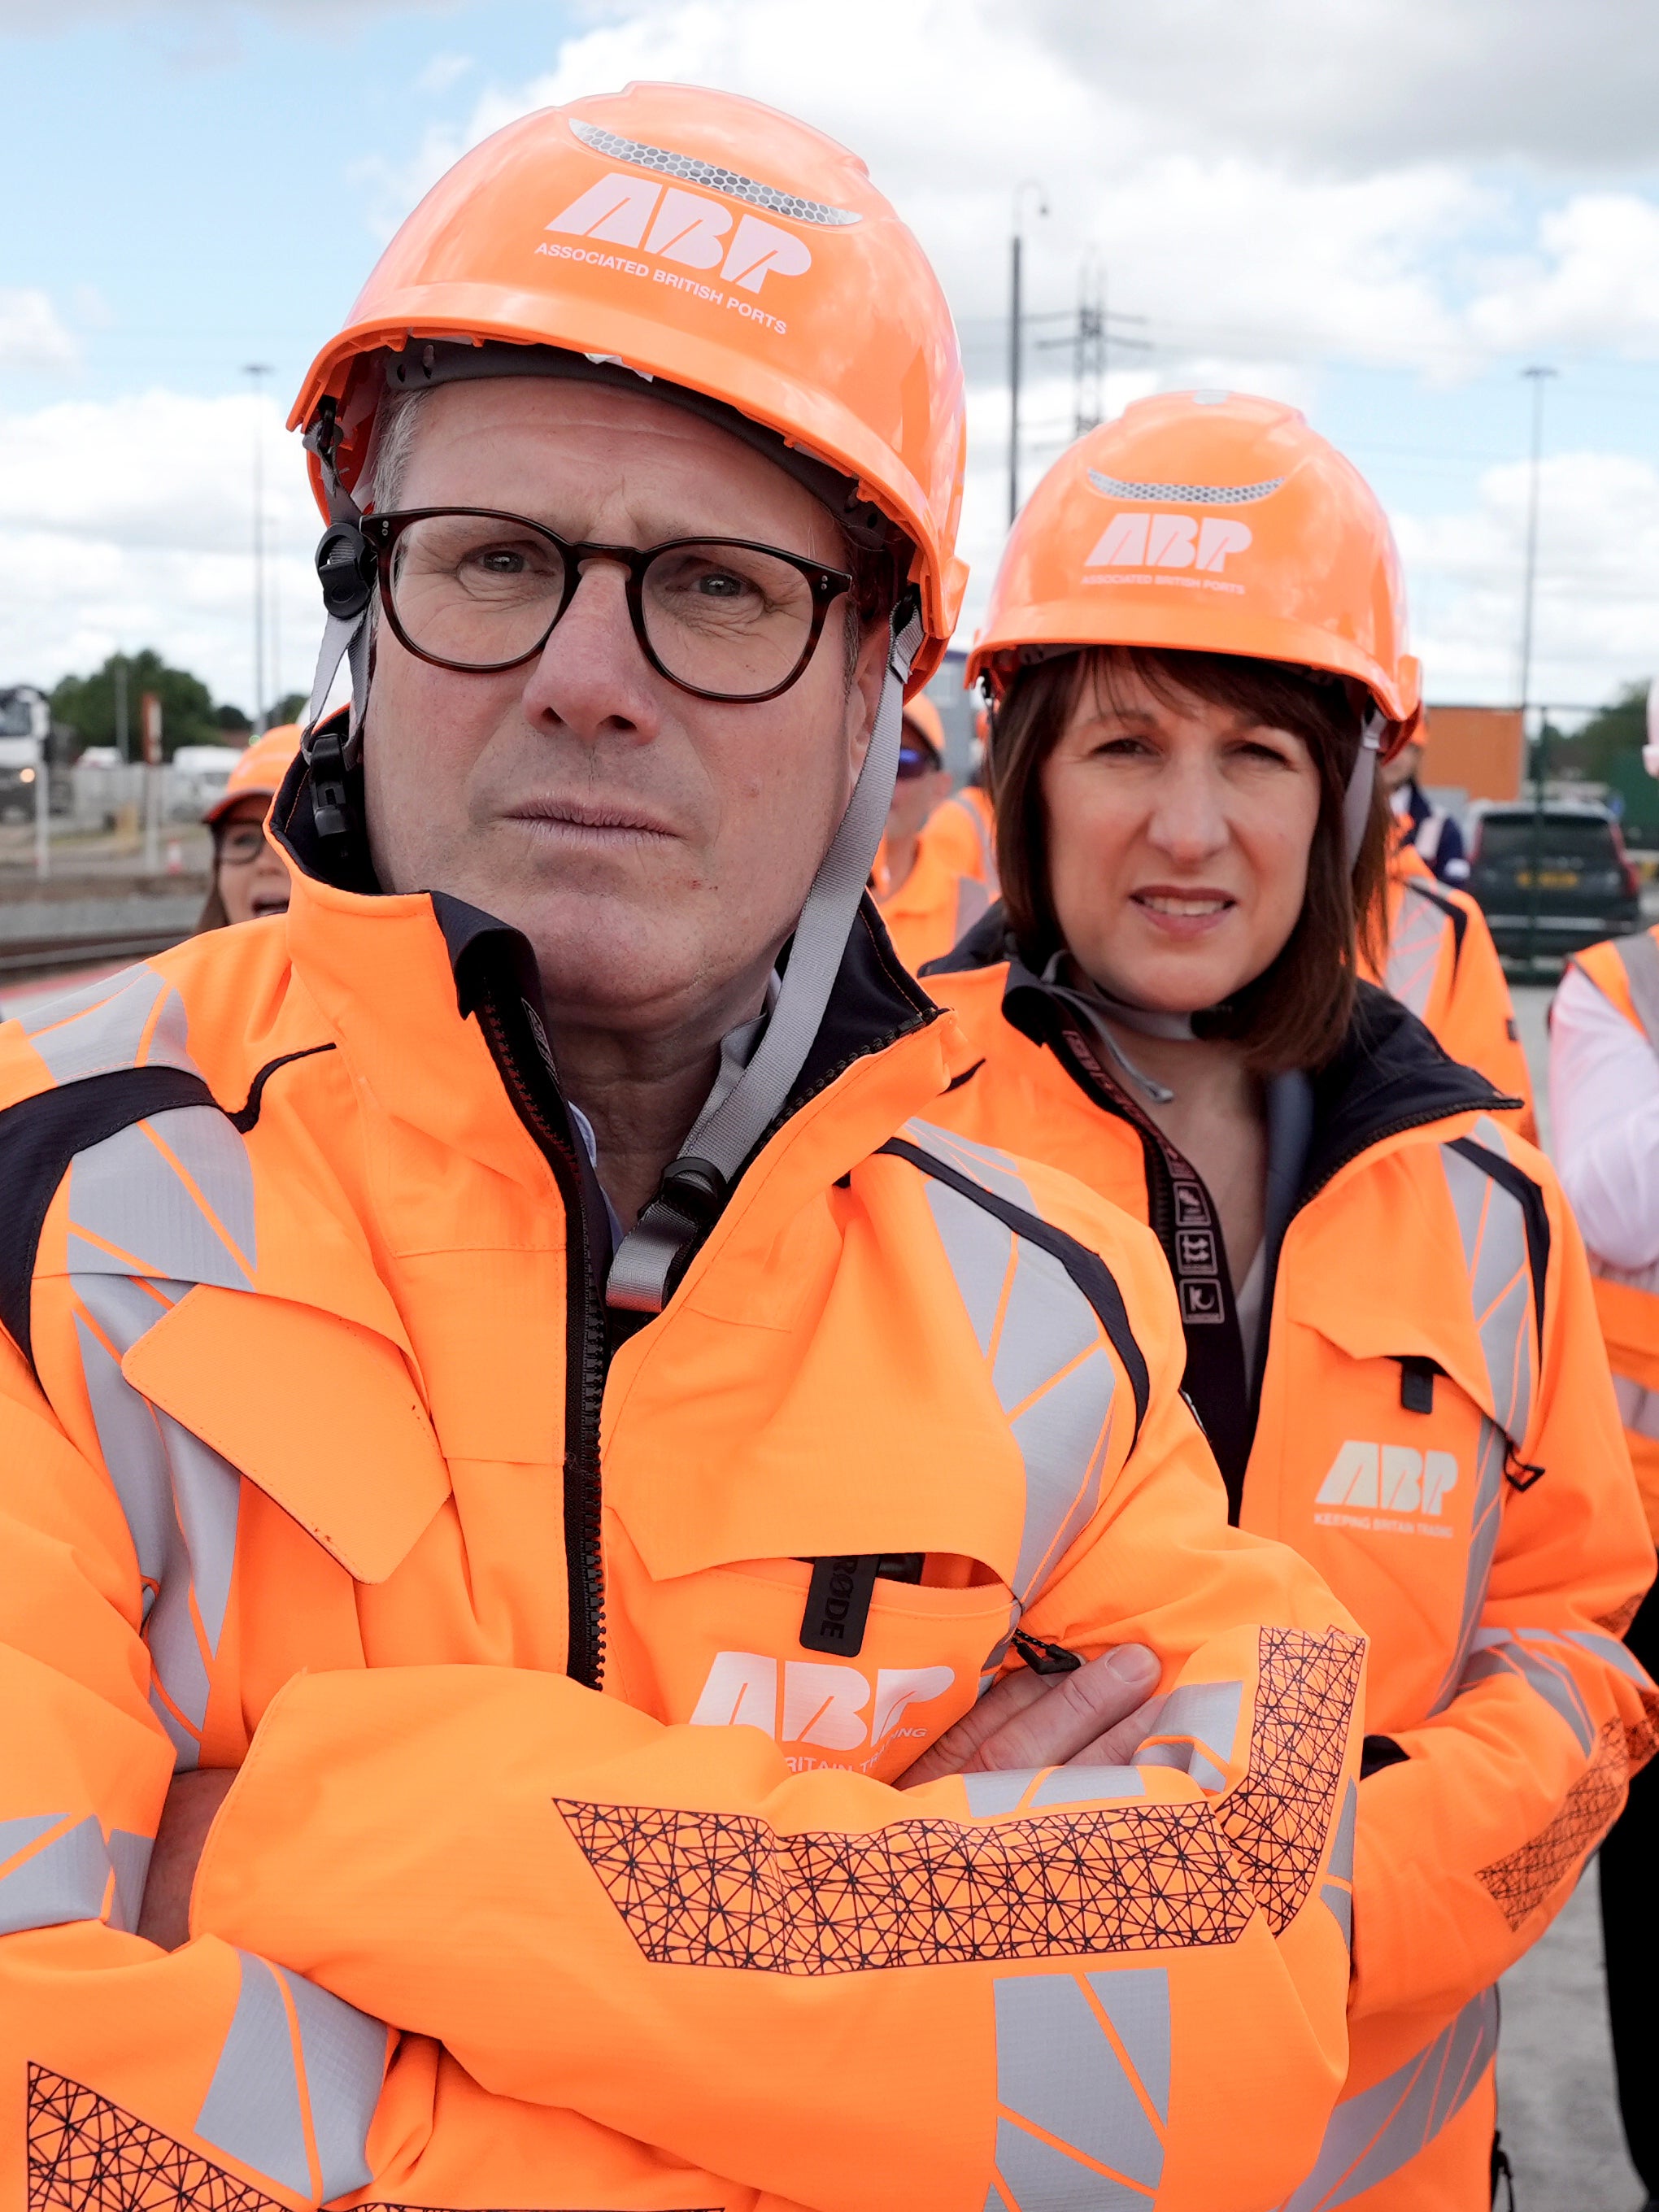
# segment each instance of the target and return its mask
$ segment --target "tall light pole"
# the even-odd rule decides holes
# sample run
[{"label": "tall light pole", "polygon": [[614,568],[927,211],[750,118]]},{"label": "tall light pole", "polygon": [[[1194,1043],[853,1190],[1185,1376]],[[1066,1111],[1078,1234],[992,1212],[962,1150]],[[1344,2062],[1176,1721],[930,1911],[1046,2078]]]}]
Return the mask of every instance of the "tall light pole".
[{"label": "tall light pole", "polygon": [[271,374],[270,365],[255,362],[246,365],[244,372],[250,380],[254,401],[252,469],[253,650],[254,696],[252,705],[252,726],[256,735],[264,730],[266,716],[264,545],[263,497],[263,398],[264,380]]},{"label": "tall light pole", "polygon": [[[1526,535],[1520,678],[1522,741],[1526,744],[1531,697],[1544,395],[1546,383],[1558,374],[1553,368],[1534,365],[1522,372],[1532,386],[1530,464]],[[1534,805],[1530,851],[1526,963],[1529,974],[1534,963],[1542,849],[1542,817],[1546,775],[1545,742],[1541,720],[1533,750]]]},{"label": "tall light pole", "polygon": [[1047,216],[1048,205],[1041,185],[1028,179],[1018,186],[1014,196],[1011,246],[1010,367],[1011,404],[1009,450],[1009,522],[1011,528],[1018,512],[1020,381],[1023,351],[1022,306],[1022,227],[1026,195],[1036,193],[1037,215]]}]

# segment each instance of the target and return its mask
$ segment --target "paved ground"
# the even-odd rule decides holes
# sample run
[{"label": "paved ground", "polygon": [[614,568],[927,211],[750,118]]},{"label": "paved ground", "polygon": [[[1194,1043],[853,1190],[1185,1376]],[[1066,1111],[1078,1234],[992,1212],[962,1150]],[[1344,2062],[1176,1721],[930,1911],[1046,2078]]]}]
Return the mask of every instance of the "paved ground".
[{"label": "paved ground", "polygon": [[[1617,2110],[1603,2001],[1601,1942],[1594,1866],[1547,1936],[1504,1980],[1499,2066],[1500,2128],[1516,2171],[1516,2212],[1637,2212],[1644,2192],[1626,2155]],[[1552,986],[1513,986],[1517,1019],[1533,1069],[1542,1138],[1548,1144],[1545,1016]]]}]

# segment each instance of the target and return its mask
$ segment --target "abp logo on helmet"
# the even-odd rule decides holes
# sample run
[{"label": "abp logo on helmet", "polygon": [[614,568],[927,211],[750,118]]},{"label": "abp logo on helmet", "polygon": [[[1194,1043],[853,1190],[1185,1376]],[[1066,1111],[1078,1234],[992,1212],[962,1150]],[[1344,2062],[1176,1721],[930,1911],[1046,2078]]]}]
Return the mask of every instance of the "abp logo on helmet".
[{"label": "abp logo on helmet", "polygon": [[572,119],[570,129],[596,151],[654,174],[616,168],[589,186],[544,226],[551,232],[631,248],[690,269],[718,272],[721,281],[757,294],[769,276],[802,276],[813,265],[811,250],[799,233],[747,211],[737,217],[722,199],[685,188],[685,181],[809,224],[837,228],[862,220],[857,213],[810,200],[690,156],[625,139],[591,124]]},{"label": "abp logo on helmet", "polygon": [[[1231,514],[1200,515],[1145,507],[1118,512],[1107,523],[1084,563],[1085,570],[1105,568],[1191,570],[1200,574],[1221,574],[1230,556],[1248,550],[1255,536],[1248,524]],[[1091,486],[1106,498],[1145,501],[1175,500],[1185,506],[1231,508],[1260,501],[1279,489],[1283,477],[1237,488],[1121,480],[1091,468],[1087,472]]]}]

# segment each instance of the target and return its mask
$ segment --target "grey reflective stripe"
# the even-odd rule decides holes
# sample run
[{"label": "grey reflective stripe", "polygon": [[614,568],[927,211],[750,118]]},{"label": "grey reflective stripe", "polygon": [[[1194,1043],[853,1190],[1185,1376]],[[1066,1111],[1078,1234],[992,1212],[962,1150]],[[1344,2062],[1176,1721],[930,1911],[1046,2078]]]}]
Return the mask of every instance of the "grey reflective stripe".
[{"label": "grey reflective stripe", "polygon": [[1495,1628],[1479,1629],[1473,1640],[1474,1647],[1460,1683],[1460,1693],[1485,1680],[1507,1675],[1518,1678],[1563,1718],[1575,1736],[1584,1756],[1589,1757],[1596,1741],[1596,1729],[1577,1683],[1567,1667],[1537,1647],[1539,1642],[1553,1640],[1553,1632]]},{"label": "grey reflective stripe", "polygon": [[[1652,1440],[1659,1441],[1659,1395],[1647,1389],[1644,1385],[1614,1370],[1613,1374],[1615,1397],[1622,1425],[1630,1431]],[[1605,1273],[1593,1266],[1592,1273]]]},{"label": "grey reflective stripe", "polygon": [[129,1127],[77,1155],[70,1169],[69,1198],[71,1271],[148,1275],[247,1291],[256,1261],[252,1174],[242,1137],[226,1117],[210,1106],[172,1109]]},{"label": "grey reflective stripe", "polygon": [[1420,1018],[1424,1016],[1432,990],[1442,949],[1452,923],[1435,901],[1422,895],[1412,878],[1403,884],[1397,927],[1390,939],[1385,979],[1387,991]]},{"label": "grey reflective stripe", "polygon": [[1431,1711],[1441,1711],[1456,1693],[1463,1675],[1485,1602],[1492,1562],[1501,1523],[1502,1491],[1509,1444],[1502,1431],[1483,1414],[1480,1420],[1475,1454],[1475,1479],[1470,1534],[1466,1553],[1465,1584],[1456,1645],[1437,1694]]},{"label": "grey reflective stripe", "polygon": [[1332,1841],[1327,1873],[1346,1882],[1352,1882],[1358,1796],[1357,1784],[1351,1779],[1347,1785],[1342,1811]]},{"label": "grey reflective stripe", "polygon": [[1649,1678],[1645,1670],[1622,1643],[1601,1632],[1583,1631],[1565,1632],[1565,1640],[1580,1648],[1602,1663],[1610,1666],[1641,1687],[1649,1687]]},{"label": "grey reflective stripe", "polygon": [[[43,1844],[0,1877],[0,1933],[10,1933],[100,1918],[111,1866],[98,1820],[90,1815]],[[0,1824],[0,1864],[47,1832],[64,1816],[33,1816]]]},{"label": "grey reflective stripe", "polygon": [[367,2139],[380,2094],[387,2051],[387,2031],[384,2025],[288,1969],[277,1969],[290,1994],[300,2030],[301,2053],[324,2202],[367,2185],[374,2177],[367,2157]]},{"label": "grey reflective stripe", "polygon": [[[997,1976],[994,1985],[999,2118],[996,2151],[999,2176],[1021,2212],[1076,2212],[1121,2204],[1145,2207],[1161,2180],[1164,2163],[1163,2124],[1167,2112],[1170,2034],[1167,1975],[1162,1968],[1114,1973]],[[1103,2011],[1116,2033],[1116,2042],[1102,2026]],[[1127,2035],[1119,2025],[1119,2015],[1132,2027]]]},{"label": "grey reflective stripe", "polygon": [[1243,1683],[1237,1680],[1181,1685],[1161,1699],[1156,1711],[1147,1716],[1143,1745],[1133,1755],[1136,1765],[1159,1765],[1187,1771],[1206,1789],[1220,1791],[1228,1786],[1224,1767],[1233,1756],[1243,1702]]},{"label": "grey reflective stripe", "polygon": [[[1059,1766],[1044,1774],[1042,1769],[1005,1770],[963,1774],[963,1779],[972,1816],[984,1819],[1020,1809],[1027,1790],[1033,1790],[1025,1810],[1074,1805],[1081,1805],[1145,1796],[1146,1786],[1142,1777],[1133,1766]],[[1031,1790],[1039,1775],[1044,1778]]]},{"label": "grey reflective stripe", "polygon": [[132,1934],[137,1930],[154,1838],[115,1828],[108,1837],[108,1850],[115,1877],[114,1893],[108,1924]]},{"label": "grey reflective stripe", "polygon": [[160,973],[142,965],[104,980],[83,991],[33,1011],[24,1024],[35,1049],[59,1085],[91,1075],[137,1066],[167,1066],[200,1073],[186,1048],[187,1021],[182,997]]},{"label": "grey reflective stripe", "polygon": [[1498,2033],[1498,1993],[1490,1988],[1474,1999],[1435,2040],[1395,2073],[1336,2106],[1313,2171],[1282,2208],[1282,2212],[1328,2212],[1396,2173],[1431,2142],[1460,2110],[1494,2057]]},{"label": "grey reflective stripe", "polygon": [[[373,2179],[366,2154],[366,2135],[378,2101],[386,2058],[386,2031],[382,2026],[296,1975],[240,1952],[238,2002],[194,2130],[204,2141],[301,2197],[316,2201],[300,2084],[303,2071],[323,2201],[361,2187]],[[283,1985],[301,2032],[296,2050]]]},{"label": "grey reflective stripe", "polygon": [[[1490,1389],[1493,1416],[1518,1449],[1530,1423],[1534,1382],[1534,1305],[1524,1213],[1519,1200],[1474,1163],[1443,1143],[1439,1154],[1459,1228],[1473,1311]],[[1477,1141],[1509,1157],[1498,1126],[1483,1117],[1472,1133]]]},{"label": "grey reflective stripe", "polygon": [[1341,1933],[1345,1947],[1352,1952],[1352,1898],[1351,1891],[1334,1882],[1327,1881],[1321,1884],[1320,1893],[1321,1899],[1335,1920]]},{"label": "grey reflective stripe", "polygon": [[1650,1045],[1659,1053],[1659,947],[1650,932],[1646,931],[1613,941],[1613,949],[1624,969],[1636,1013]]},{"label": "grey reflective stripe", "polygon": [[[931,1176],[925,1184],[927,1203],[982,1357],[990,1361],[992,1384],[1020,1452],[1025,1472],[1025,1513],[1012,1586],[1022,1608],[1028,1606],[1097,1508],[1116,1381],[1097,1316],[1055,1256],[1020,1237],[953,1188]],[[914,1121],[903,1133],[963,1175],[1035,1214],[1031,1196],[1009,1156],[958,1139]]]},{"label": "grey reflective stripe", "polygon": [[[173,1744],[179,1771],[196,1767],[210,1691],[209,1665],[219,1649],[234,1567],[241,1486],[236,1469],[133,1389],[120,1370],[120,1358],[168,1309],[125,1276],[89,1273],[71,1279],[93,1326],[76,1316],[76,1331],[88,1398],[103,1458],[133,1540],[147,1601],[143,1632],[155,1673],[151,1705]],[[173,1283],[155,1287],[177,1296],[187,1286]]]}]

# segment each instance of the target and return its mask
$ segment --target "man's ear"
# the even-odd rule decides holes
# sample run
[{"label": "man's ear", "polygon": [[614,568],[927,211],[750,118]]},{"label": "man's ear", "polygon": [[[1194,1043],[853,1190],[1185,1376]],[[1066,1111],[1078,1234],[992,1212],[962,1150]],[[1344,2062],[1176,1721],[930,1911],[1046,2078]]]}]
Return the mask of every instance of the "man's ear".
[{"label": "man's ear", "polygon": [[872,735],[888,663],[889,642],[888,624],[879,618],[867,625],[860,644],[851,683],[847,692],[845,731],[849,750],[849,775],[856,778]]}]

